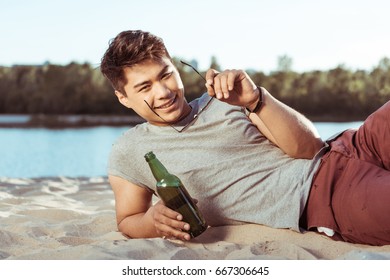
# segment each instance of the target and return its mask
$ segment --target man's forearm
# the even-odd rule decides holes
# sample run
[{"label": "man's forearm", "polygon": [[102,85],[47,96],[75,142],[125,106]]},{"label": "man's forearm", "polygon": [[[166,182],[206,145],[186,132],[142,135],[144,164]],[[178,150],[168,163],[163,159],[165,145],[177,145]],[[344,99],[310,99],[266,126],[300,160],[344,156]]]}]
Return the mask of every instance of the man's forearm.
[{"label": "man's forearm", "polygon": [[274,98],[267,90],[263,88],[263,106],[257,114],[261,121],[272,136],[276,145],[277,145],[287,154],[292,157],[299,158],[312,158],[319,150],[323,146],[323,142],[314,126],[306,117]]},{"label": "man's forearm", "polygon": [[124,234],[131,238],[150,238],[159,237],[154,226],[153,220],[151,216],[148,212],[144,213],[141,213],[129,216],[122,220],[118,225],[118,230]]}]

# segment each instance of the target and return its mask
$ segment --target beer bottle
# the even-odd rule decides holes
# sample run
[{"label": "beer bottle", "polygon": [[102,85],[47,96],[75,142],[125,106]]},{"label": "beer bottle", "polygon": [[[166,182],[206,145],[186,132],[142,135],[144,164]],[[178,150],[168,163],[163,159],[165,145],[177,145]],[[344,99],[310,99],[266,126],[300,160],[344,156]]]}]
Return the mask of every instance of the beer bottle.
[{"label": "beer bottle", "polygon": [[162,163],[157,159],[153,152],[149,152],[144,156],[157,182],[156,185],[157,193],[167,207],[179,213],[183,216],[183,221],[190,225],[190,229],[187,231],[190,235],[193,238],[204,232],[208,226],[201,213],[179,178],[174,175],[169,173]]}]

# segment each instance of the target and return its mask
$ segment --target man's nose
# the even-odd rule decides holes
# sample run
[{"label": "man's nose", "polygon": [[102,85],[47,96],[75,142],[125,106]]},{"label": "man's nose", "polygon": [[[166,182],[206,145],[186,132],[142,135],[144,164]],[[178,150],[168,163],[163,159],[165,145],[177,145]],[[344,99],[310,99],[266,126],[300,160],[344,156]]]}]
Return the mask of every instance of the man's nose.
[{"label": "man's nose", "polygon": [[156,83],[154,87],[154,94],[155,98],[159,99],[163,99],[168,97],[170,93],[170,91],[166,84],[159,82],[160,83]]}]

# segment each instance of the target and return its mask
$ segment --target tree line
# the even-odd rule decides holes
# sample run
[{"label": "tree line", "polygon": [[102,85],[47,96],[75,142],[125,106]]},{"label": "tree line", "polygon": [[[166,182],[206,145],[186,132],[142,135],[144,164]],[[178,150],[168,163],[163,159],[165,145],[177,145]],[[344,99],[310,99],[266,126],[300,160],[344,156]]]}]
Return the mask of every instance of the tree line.
[{"label": "tree line", "polygon": [[[265,87],[278,99],[296,109],[314,121],[338,121],[361,120],[390,99],[390,59],[386,58],[381,59],[376,67],[371,70],[351,70],[341,65],[327,71],[314,71],[299,73],[291,70],[291,62],[287,56],[279,60],[278,70],[268,73],[252,70],[246,70],[255,83]],[[129,115],[134,113],[119,104],[108,81],[101,74],[99,68],[86,63],[82,64],[72,63],[65,65],[46,64],[37,66],[27,66],[17,65],[10,67],[0,67],[0,114],[46,114],[50,115],[69,114]],[[205,93],[204,80],[190,68],[180,63],[179,58],[173,58],[174,62],[180,72],[186,91],[186,98],[190,101]],[[211,62],[211,66],[218,69],[219,65],[214,57]]]}]

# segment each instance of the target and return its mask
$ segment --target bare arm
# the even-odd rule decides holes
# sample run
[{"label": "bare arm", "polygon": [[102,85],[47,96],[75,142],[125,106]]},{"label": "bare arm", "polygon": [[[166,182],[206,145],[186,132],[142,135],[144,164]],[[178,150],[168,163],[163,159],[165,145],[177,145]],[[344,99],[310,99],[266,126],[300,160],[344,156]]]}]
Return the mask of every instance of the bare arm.
[{"label": "bare arm", "polygon": [[284,152],[292,157],[299,158],[312,158],[319,150],[324,145],[314,125],[305,117],[296,111],[274,98],[266,89],[262,88],[263,94],[263,106],[257,114],[251,113],[249,116],[251,120],[266,137],[276,145],[281,148]]},{"label": "bare arm", "polygon": [[[299,113],[276,99],[266,90],[262,87],[263,93],[263,106],[257,114],[251,113],[250,118],[251,120],[265,136],[288,155],[295,158],[312,158],[319,150],[324,145],[315,128],[311,122]],[[210,68],[206,75],[206,85],[209,95],[228,103],[253,109],[259,99],[260,95],[259,90],[247,74],[247,73],[241,70],[227,70],[220,73]]]},{"label": "bare arm", "polygon": [[189,230],[189,224],[182,222],[182,216],[178,213],[166,207],[161,201],[152,206],[152,193],[145,189],[123,179],[115,176],[109,176],[110,183],[114,192],[115,199],[116,215],[118,230],[124,234],[132,238],[145,238],[162,237],[162,236],[178,238],[184,240],[189,240],[191,236],[180,229]]}]

